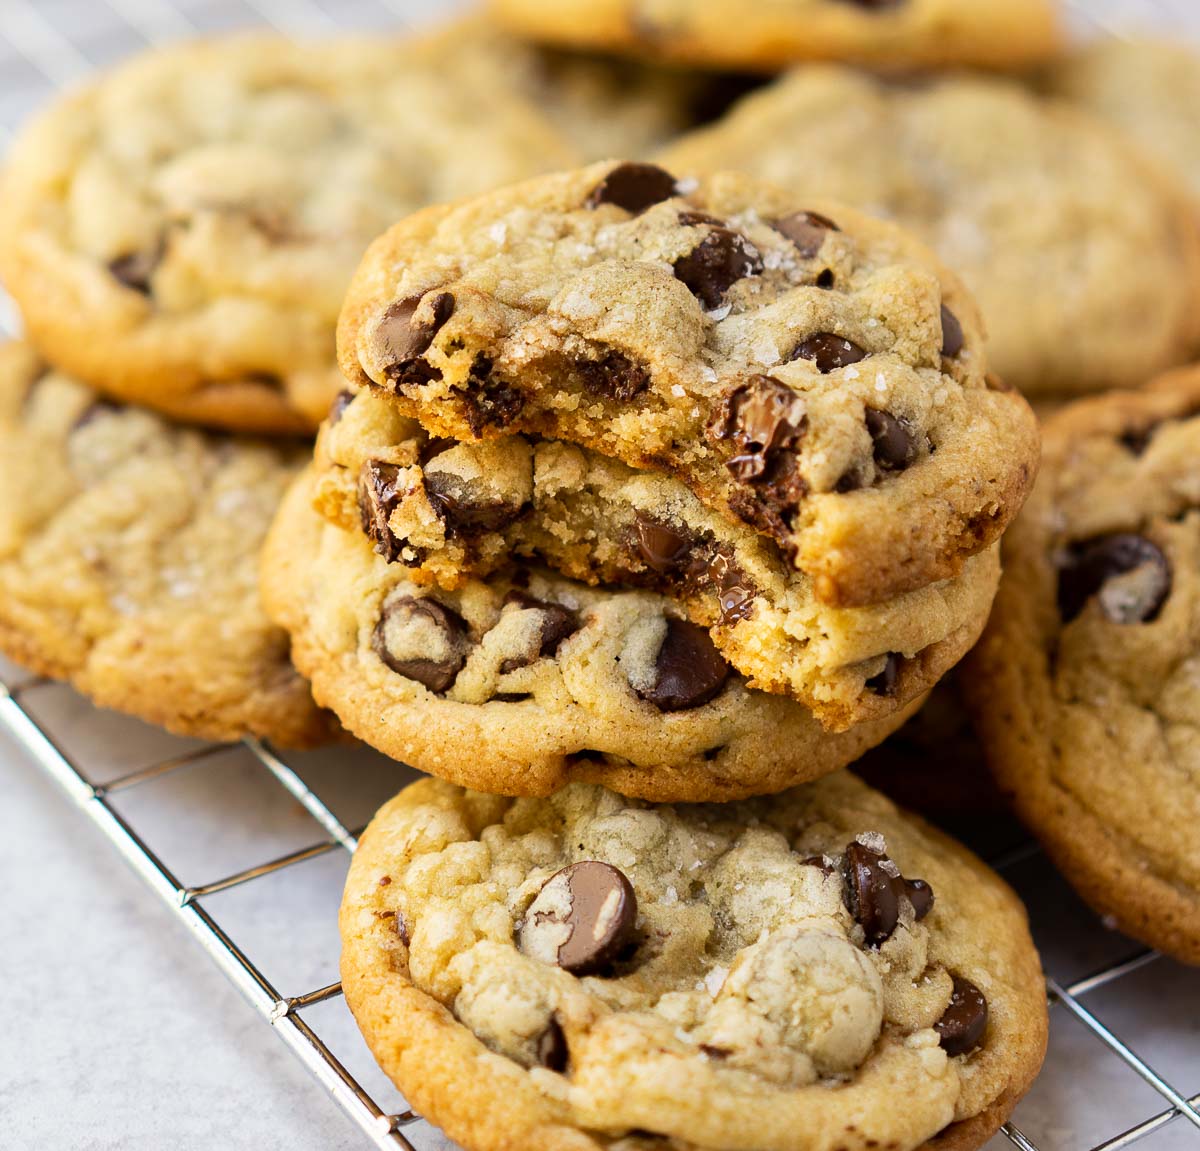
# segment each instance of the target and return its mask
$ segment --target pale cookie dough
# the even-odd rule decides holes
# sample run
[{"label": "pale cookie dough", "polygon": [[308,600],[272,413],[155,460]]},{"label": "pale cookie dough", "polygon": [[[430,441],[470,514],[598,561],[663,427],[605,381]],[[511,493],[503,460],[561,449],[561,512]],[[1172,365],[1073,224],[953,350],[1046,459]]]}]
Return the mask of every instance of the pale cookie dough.
[{"label": "pale cookie dough", "polygon": [[779,790],[845,766],[896,728],[918,705],[888,706],[891,713],[838,734],[825,732],[807,708],[785,697],[750,690],[721,657],[705,630],[685,620],[669,599],[651,592],[592,588],[536,568],[516,567],[450,593],[414,585],[402,565],[385,563],[361,533],[332,526],[312,508],[312,477],[305,475],[286,496],[263,552],[262,585],[267,610],[292,636],[295,664],[312,679],[314,695],[363,741],[398,760],[465,786],[507,794],[545,795],[574,780],[603,783],[627,794],[655,800],[725,800]]},{"label": "pale cookie dough", "polygon": [[1066,407],[1046,424],[1046,465],[1030,502],[1005,541],[1006,571],[987,633],[961,678],[997,779],[1054,861],[1085,899],[1123,931],[1186,962],[1200,963],[1200,588],[1200,369],[1172,373],[1142,392],[1118,393]]},{"label": "pale cookie dough", "polygon": [[372,245],[350,289],[339,326],[339,355],[346,376],[358,389],[372,382],[395,394],[399,409],[433,434],[464,440],[527,433],[576,443],[639,468],[677,476],[706,504],[775,540],[827,604],[867,604],[956,575],[968,558],[994,542],[1020,505],[1037,469],[1037,429],[1026,402],[986,375],[978,310],[955,277],[904,232],[841,205],[807,200],[732,172],[689,184],[652,165],[625,161],[544,177],[452,206],[432,208],[401,222]]},{"label": "pale cookie dough", "polygon": [[67,681],[102,706],[126,712],[184,735],[223,741],[255,734],[289,746],[313,746],[337,733],[336,722],[314,704],[307,684],[289,663],[287,634],[269,622],[258,600],[257,555],[277,504],[305,457],[300,447],[269,445],[180,429],[147,412],[109,404],[75,381],[47,369],[23,343],[0,346],[0,652],[38,673]]},{"label": "pale cookie dough", "polygon": [[413,580],[455,590],[474,576],[486,577],[517,557],[541,561],[575,580],[648,588],[671,596],[694,622],[706,628],[719,651],[755,688],[788,695],[808,706],[827,728],[844,728],[922,695],[979,637],[999,580],[999,545],[969,558],[958,576],[864,607],[835,607],[820,603],[806,574],[794,571],[767,538],[704,507],[680,480],[640,471],[574,445],[512,437],[480,442],[430,441],[415,422],[400,415],[391,396],[370,387],[338,404],[319,436],[315,506],[334,523],[367,534],[383,559],[409,567]]},{"label": "pale cookie dough", "polygon": [[750,96],[714,127],[694,133],[662,153],[661,162],[682,176],[734,167],[780,183],[799,197],[832,196],[896,220],[929,243],[975,292],[987,324],[989,368],[1028,394],[1073,393],[1140,384],[1156,372],[1186,360],[1200,338],[1200,240],[1196,215],[1183,187],[1143,158],[1118,132],[1090,114],[999,80],[959,77],[894,86],[847,69],[816,67],[796,71],[761,93]]},{"label": "pale cookie dough", "polygon": [[844,772],[770,799],[723,806],[648,806],[597,787],[574,785],[550,799],[516,800],[471,793],[438,781],[415,783],[383,808],[366,832],[353,862],[341,911],[343,989],[368,1045],[410,1104],[470,1151],[902,1151],[977,1148],[994,1133],[1031,1082],[1042,1061],[1047,1028],[1044,984],[1022,906],[1003,881],[968,852]]},{"label": "pale cookie dough", "polygon": [[802,60],[843,60],[892,68],[962,64],[1010,68],[1053,56],[1063,45],[1063,26],[1053,0],[758,0],[750,5],[736,0],[491,0],[490,10],[517,33],[558,43],[621,50],[657,60],[670,59],[708,66],[774,70]]},{"label": "pale cookie dough", "polygon": [[561,129],[542,114],[514,73],[520,65],[468,38],[460,55],[455,30],[416,41],[341,37],[303,45],[260,33],[183,44],[144,54],[58,100],[23,132],[6,161],[0,229],[0,274],[21,307],[30,337],[58,367],[121,399],[136,401],[190,421],[263,432],[314,428],[340,385],[334,361],[334,327],[347,282],[369,241],[395,220],[420,207],[577,162],[580,155]]}]

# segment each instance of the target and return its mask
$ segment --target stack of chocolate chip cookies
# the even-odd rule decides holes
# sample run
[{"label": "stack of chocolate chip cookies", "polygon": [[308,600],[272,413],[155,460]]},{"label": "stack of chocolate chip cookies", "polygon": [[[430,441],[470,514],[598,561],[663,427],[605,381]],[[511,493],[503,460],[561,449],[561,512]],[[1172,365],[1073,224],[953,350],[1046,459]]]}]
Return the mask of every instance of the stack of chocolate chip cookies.
[{"label": "stack of chocolate chip cookies", "polygon": [[[1196,612],[1196,372],[1068,406],[1041,430],[1028,402],[1137,386],[1200,347],[1200,212],[1185,180],[1129,139],[1129,110],[1107,94],[1137,59],[1056,61],[1063,35],[1049,0],[789,0],[749,7],[726,0],[492,0],[491,11],[420,38],[300,45],[261,35],[220,39],[146,55],[61,100],[30,126],[9,157],[0,194],[0,273],[24,315],[28,339],[0,352],[0,650],[98,701],[189,735],[305,746],[348,734],[427,774],[381,810],[355,855],[342,908],[343,989],[373,1053],[410,1102],[471,1151],[968,1151],[994,1134],[1038,1072],[1047,1040],[1044,984],[1021,904],[998,877],[963,848],[843,770],[871,751],[872,778],[935,779],[982,743],[999,784],[1082,893],[1133,935],[1200,961],[1200,864],[1195,847]],[[1026,85],[989,73],[1046,64]],[[1170,92],[1140,113],[1169,123]],[[936,707],[890,742],[936,689]],[[914,79],[913,67],[981,70]]]}]

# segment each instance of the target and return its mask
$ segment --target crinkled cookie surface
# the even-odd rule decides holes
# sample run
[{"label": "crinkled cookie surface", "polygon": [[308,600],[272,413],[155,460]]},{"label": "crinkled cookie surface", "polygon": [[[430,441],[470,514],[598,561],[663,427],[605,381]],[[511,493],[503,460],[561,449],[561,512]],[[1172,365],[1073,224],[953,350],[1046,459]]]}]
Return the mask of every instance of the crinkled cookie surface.
[{"label": "crinkled cookie surface", "polygon": [[651,807],[598,788],[575,785],[544,801],[488,797],[430,780],[410,787],[375,817],[353,862],[341,915],[343,988],[372,1051],[412,1104],[469,1148],[690,1148],[909,1151],[942,1132],[947,1146],[974,1147],[990,1136],[1037,1071],[1045,1043],[1044,987],[1021,907],[1002,881],[957,845],[901,813],[872,789],[843,773],[765,801],[709,807]]}]

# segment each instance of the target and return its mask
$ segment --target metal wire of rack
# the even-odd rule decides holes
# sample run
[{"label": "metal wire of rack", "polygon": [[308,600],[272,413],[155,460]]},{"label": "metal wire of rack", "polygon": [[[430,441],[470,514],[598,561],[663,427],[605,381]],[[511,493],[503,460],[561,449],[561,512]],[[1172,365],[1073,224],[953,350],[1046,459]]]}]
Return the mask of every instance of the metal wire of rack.
[{"label": "metal wire of rack", "polygon": [[[288,995],[212,909],[214,898],[288,872],[312,860],[353,853],[359,830],[344,823],[328,786],[314,786],[307,768],[259,741],[247,740],[243,747],[284,796],[299,804],[311,825],[304,845],[244,865],[202,883],[183,883],[179,869],[145,837],[121,800],[191,770],[211,765],[230,750],[227,745],[186,743],[147,764],[130,761],[101,777],[70,750],[36,704],[39,692],[68,690],[0,667],[0,722],[105,834],[149,887],[169,906],[208,955],[376,1147],[424,1151],[442,1140],[432,1127],[409,1109],[384,1106],[381,1091],[369,1089],[335,1051],[326,1026],[314,1019],[320,1007],[342,1001],[340,984],[332,982]],[[84,5],[77,0],[0,0],[0,78],[0,105],[0,151],[29,110],[57,88],[138,47],[246,22],[267,23],[290,33],[319,33],[342,27],[419,19],[424,6],[417,0],[115,0]],[[1122,1070],[1146,1083],[1158,1105],[1141,1108],[1134,1123],[1124,1113],[1107,1116],[1103,1133],[1083,1142],[1056,1142],[1053,1133],[1033,1138],[1012,1121],[1002,1129],[1009,1144],[1025,1151],[1116,1151],[1177,1126],[1191,1125],[1200,1147],[1200,1093],[1189,1098],[1138,1044],[1125,1042],[1085,1000],[1113,987],[1131,985],[1145,969],[1169,964],[1155,953],[1117,942],[1125,953],[1110,957],[1090,974],[1068,979],[1048,978],[1047,991],[1057,1020],[1067,1017],[1082,1026],[1090,1044],[1116,1057]],[[1052,870],[1033,844],[1025,843],[991,861],[1011,882],[1019,868],[1037,866],[1039,887]],[[1082,23],[1113,33],[1138,4],[1073,4]],[[1159,1],[1157,14],[1183,20],[1192,0]],[[6,301],[0,300],[0,329],[12,332],[18,327]],[[1188,993],[1200,994],[1195,980]]]}]

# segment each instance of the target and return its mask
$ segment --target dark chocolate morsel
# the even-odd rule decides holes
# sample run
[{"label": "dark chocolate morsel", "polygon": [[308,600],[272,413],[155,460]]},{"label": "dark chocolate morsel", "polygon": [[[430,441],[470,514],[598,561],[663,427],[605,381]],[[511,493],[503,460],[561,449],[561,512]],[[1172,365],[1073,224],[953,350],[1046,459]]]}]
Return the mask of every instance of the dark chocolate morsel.
[{"label": "dark chocolate morsel", "polygon": [[713,227],[702,241],[692,251],[676,260],[673,266],[675,276],[690,289],[709,311],[719,307],[727,291],[738,280],[761,273],[763,269],[762,259],[751,243],[741,234],[724,227]]},{"label": "dark chocolate morsel", "polygon": [[906,880],[906,893],[913,907],[916,920],[924,919],[934,905],[934,894],[932,888],[926,881],[919,879]]},{"label": "dark chocolate morsel", "polygon": [[613,204],[636,215],[657,203],[676,195],[677,179],[663,169],[650,163],[626,162],[613,168],[592,191],[586,203],[589,208],[595,208],[603,204]]},{"label": "dark chocolate morsel", "polygon": [[538,600],[528,594],[515,590],[509,592],[504,599],[506,604],[514,603],[527,610],[537,610],[542,613],[540,640],[536,653],[530,656],[503,660],[499,669],[503,675],[531,664],[537,659],[553,655],[563,641],[578,630],[580,626],[579,613],[558,603]]},{"label": "dark chocolate morsel", "polygon": [[107,266],[110,274],[125,287],[144,295],[149,296],[152,292],[152,277],[162,259],[163,249],[161,245],[151,250],[133,252],[110,261]]},{"label": "dark chocolate morsel", "polygon": [[399,468],[395,465],[376,460],[368,460],[361,468],[358,483],[358,502],[362,529],[374,545],[374,550],[389,563],[396,562],[400,557],[401,543],[389,527],[390,517],[401,499],[402,493],[398,486]]},{"label": "dark chocolate morsel", "polygon": [[632,885],[620,870],[604,862],[586,859],[559,871],[548,880],[528,908],[518,935],[518,945],[525,954],[551,962],[577,976],[605,973],[620,956],[636,935],[637,899]]},{"label": "dark chocolate morsel", "polygon": [[863,929],[866,945],[876,948],[890,938],[900,920],[901,899],[906,897],[913,907],[915,919],[920,920],[928,914],[934,903],[933,891],[928,883],[921,879],[907,880],[888,856],[855,840],[847,846],[845,854],[845,902],[852,916]]},{"label": "dark chocolate morsel", "polygon": [[[1132,533],[1116,533],[1097,537],[1074,546],[1059,571],[1057,599],[1060,616],[1065,624],[1080,616],[1090,598],[1100,595],[1102,613],[1114,624],[1135,624],[1149,622],[1157,618],[1172,589],[1172,574],[1168,560],[1160,548],[1146,537]],[[1106,585],[1120,577],[1131,577],[1123,581],[1119,594],[1105,594]]]},{"label": "dark chocolate morsel", "polygon": [[540,1065],[561,1074],[566,1070],[569,1060],[569,1051],[565,1036],[557,1015],[552,1015],[545,1030],[538,1040],[537,1058]]},{"label": "dark chocolate morsel", "polygon": [[686,534],[670,525],[637,512],[634,531],[638,554],[651,570],[659,574],[669,574],[677,571],[685,561],[694,542]]},{"label": "dark chocolate morsel", "polygon": [[943,338],[941,353],[944,357],[953,358],[958,356],[964,345],[964,335],[961,325],[955,315],[943,304],[941,308],[941,323]]},{"label": "dark chocolate morsel", "polygon": [[950,1003],[943,1015],[933,1026],[939,1035],[941,1045],[951,1057],[966,1054],[978,1047],[983,1040],[986,1032],[989,1012],[987,1001],[982,991],[972,982],[956,974],[953,978],[953,989]]},{"label": "dark chocolate morsel", "polygon": [[715,647],[707,630],[689,621],[668,617],[663,641],[656,658],[654,684],[638,694],[661,711],[672,712],[696,708],[708,702],[721,692],[730,674],[730,669]]},{"label": "dark chocolate morsel", "polygon": [[890,697],[894,695],[896,689],[902,658],[899,653],[892,652],[887,654],[883,669],[875,675],[866,679],[864,685],[866,689],[881,697]]},{"label": "dark chocolate morsel", "polygon": [[[467,625],[460,615],[433,599],[404,596],[387,600],[373,633],[373,648],[381,660],[396,673],[420,683],[432,692],[441,693],[450,687],[465,663],[470,644]],[[394,653],[389,642],[389,632],[408,626],[419,627],[424,631],[431,627],[440,632],[443,650],[439,655],[415,656]]]},{"label": "dark chocolate morsel", "polygon": [[[418,362],[432,344],[437,333],[452,316],[455,306],[455,298],[451,293],[442,291],[417,295],[392,303],[381,316],[375,328],[373,339],[389,378],[401,383],[422,382],[438,377],[438,370]],[[418,311],[425,313],[417,319]]]},{"label": "dark chocolate morsel", "polygon": [[769,376],[758,375],[736,388],[726,400],[724,425],[718,434],[721,438],[732,437],[740,452],[726,465],[735,477],[744,482],[750,482],[762,477],[768,469],[770,458],[777,450],[794,447],[798,443],[806,423],[806,407],[804,399],[785,385]]},{"label": "dark chocolate morsel", "polygon": [[574,364],[585,390],[591,393],[622,401],[628,401],[645,389],[650,381],[650,375],[646,368],[619,351],[612,349],[607,352],[601,360],[580,359]]},{"label": "dark chocolate morsel", "polygon": [[917,456],[916,441],[904,421],[883,410],[868,407],[865,412],[865,423],[873,442],[873,453],[876,464],[883,470],[890,471],[905,470]]},{"label": "dark chocolate morsel", "polygon": [[512,523],[522,515],[523,505],[494,500],[479,502],[467,498],[461,478],[450,473],[426,471],[424,477],[425,491],[430,504],[446,526],[448,534],[455,536],[469,536],[498,531]]},{"label": "dark chocolate morsel", "polygon": [[790,240],[803,258],[810,258],[817,255],[823,245],[828,232],[840,230],[834,222],[826,217],[815,212],[801,211],[772,222],[772,227]]},{"label": "dark chocolate morsel", "polygon": [[327,420],[330,426],[334,425],[340,421],[346,410],[354,400],[355,394],[348,390],[342,390],[337,395],[331,405]]},{"label": "dark chocolate morsel", "polygon": [[814,362],[821,373],[828,373],[863,360],[869,354],[857,344],[845,338],[829,332],[821,332],[808,337],[795,348],[790,358],[791,360],[804,359]]}]

